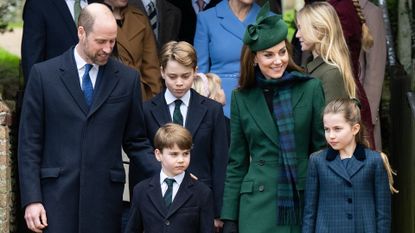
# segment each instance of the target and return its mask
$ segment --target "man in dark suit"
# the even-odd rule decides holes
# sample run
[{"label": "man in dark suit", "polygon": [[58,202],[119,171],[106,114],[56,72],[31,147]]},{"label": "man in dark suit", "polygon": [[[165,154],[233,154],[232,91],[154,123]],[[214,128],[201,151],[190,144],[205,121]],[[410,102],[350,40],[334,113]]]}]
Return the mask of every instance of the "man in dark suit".
[{"label": "man in dark suit", "polygon": [[144,110],[144,115],[148,138],[152,141],[157,130],[166,123],[172,122],[177,123],[182,125],[190,131],[193,137],[192,159],[188,171],[198,177],[198,180],[206,184],[213,190],[215,210],[216,226],[220,226],[219,219],[222,203],[222,199],[225,175],[228,158],[228,150],[227,135],[222,105],[215,101],[199,94],[191,88],[196,70],[196,53],[193,47],[188,43],[183,41],[179,42],[172,41],[166,44],[162,49],[160,57],[161,65],[162,69],[161,73],[166,85],[167,89],[150,100],[145,102],[143,106]]},{"label": "man in dark suit", "polygon": [[172,40],[179,40],[178,34],[179,36],[180,25],[182,20],[182,16],[180,10],[168,1],[164,0],[129,0],[129,4],[133,5],[137,7],[145,13],[151,21],[148,8],[148,4],[151,2],[155,3],[156,11],[155,19],[156,21],[156,31],[155,35],[158,43],[158,47],[160,48],[166,43]]},{"label": "man in dark suit", "polygon": [[[23,35],[21,48],[22,66],[25,83],[26,84],[29,76],[30,70],[34,64],[60,55],[65,51],[78,42],[77,32],[75,20],[74,0],[26,0],[23,11],[23,18],[24,22],[23,29]],[[80,3],[81,8],[85,7],[88,3],[93,1],[82,0]]]},{"label": "man in dark suit", "polygon": [[163,0],[171,2],[174,5],[181,10],[182,20],[180,25],[180,29],[178,37],[178,40],[185,41],[191,44],[193,44],[196,29],[197,17],[197,13],[211,8],[222,0],[203,0],[197,1],[199,0]]},{"label": "man in dark suit", "polygon": [[155,155],[157,159],[161,164],[161,171],[150,178],[138,184],[134,189],[133,203],[132,208],[131,215],[126,232],[131,233],[143,232],[150,233],[172,232],[189,233],[213,233],[213,200],[211,190],[203,183],[193,179],[188,172],[185,172],[189,165],[191,156],[190,151],[192,147],[192,137],[189,131],[177,124],[169,123],[160,128],[157,132],[154,140],[155,148]]},{"label": "man in dark suit", "polygon": [[145,134],[138,75],[136,71],[123,65],[110,57],[116,38],[117,24],[110,10],[105,5],[93,3],[87,6],[80,14],[78,31],[79,43],[60,56],[33,66],[24,97],[19,135],[19,152],[18,156],[22,206],[25,208],[25,219],[29,229],[36,232],[83,233],[97,232],[104,233],[116,233],[120,231],[122,203],[122,194],[125,178],[120,150],[122,146],[135,166],[141,168],[140,172],[144,176],[148,176],[158,170],[152,151]]}]

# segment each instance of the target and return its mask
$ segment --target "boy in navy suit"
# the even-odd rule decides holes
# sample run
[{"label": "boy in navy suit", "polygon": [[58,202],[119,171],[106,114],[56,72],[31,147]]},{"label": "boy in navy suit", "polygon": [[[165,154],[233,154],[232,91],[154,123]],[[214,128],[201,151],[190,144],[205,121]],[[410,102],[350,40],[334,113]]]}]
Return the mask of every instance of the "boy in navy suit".
[{"label": "boy in navy suit", "polygon": [[213,222],[214,218],[212,193],[209,187],[202,183],[192,178],[189,173],[185,171],[189,165],[190,161],[190,152],[192,145],[192,137],[189,131],[179,125],[172,123],[168,123],[160,128],[157,132],[154,139],[155,155],[162,167],[160,173],[148,179],[141,182],[134,188],[131,211],[131,215],[128,223],[126,233],[144,232],[149,233],[171,232],[192,233],[212,233],[214,230]]},{"label": "boy in navy suit", "polygon": [[223,224],[219,219],[222,201],[224,181],[228,159],[228,144],[226,128],[222,105],[215,101],[199,94],[191,88],[197,69],[197,57],[193,46],[186,42],[182,41],[178,42],[172,41],[163,46],[160,57],[161,69],[161,75],[165,82],[167,89],[143,104],[145,122],[148,138],[151,140],[159,128],[165,124],[171,122],[179,124],[189,130],[193,138],[192,157],[188,171],[196,176],[202,182],[212,189],[214,198],[215,216],[215,227],[218,232]]}]

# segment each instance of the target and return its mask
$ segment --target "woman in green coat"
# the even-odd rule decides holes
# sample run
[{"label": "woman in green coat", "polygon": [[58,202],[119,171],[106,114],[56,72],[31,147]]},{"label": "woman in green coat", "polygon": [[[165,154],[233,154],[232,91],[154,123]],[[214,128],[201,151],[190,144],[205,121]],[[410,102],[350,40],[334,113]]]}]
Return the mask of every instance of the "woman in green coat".
[{"label": "woman in green coat", "polygon": [[258,16],[255,24],[249,25],[243,39],[245,45],[242,50],[241,63],[241,76],[239,82],[239,88],[233,92],[231,103],[231,141],[221,217],[225,222],[223,232],[258,233],[296,233],[301,231],[301,216],[303,204],[303,195],[307,164],[309,154],[319,149],[325,145],[324,135],[321,117],[321,112],[325,101],[322,87],[320,81],[290,70],[294,70],[297,66],[293,63],[288,51],[286,39],[288,28],[279,15],[267,16],[269,4],[265,4]]}]

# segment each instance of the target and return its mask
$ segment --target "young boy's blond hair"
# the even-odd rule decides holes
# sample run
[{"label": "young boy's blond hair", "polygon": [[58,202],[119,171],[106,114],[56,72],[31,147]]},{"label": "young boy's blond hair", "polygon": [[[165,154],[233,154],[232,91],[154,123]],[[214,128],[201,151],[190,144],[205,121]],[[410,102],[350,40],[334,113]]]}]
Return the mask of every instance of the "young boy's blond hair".
[{"label": "young boy's blond hair", "polygon": [[154,140],[154,145],[155,149],[157,149],[161,151],[166,148],[172,148],[176,145],[182,150],[190,150],[192,147],[192,135],[187,129],[180,125],[172,123],[167,123],[158,129],[155,135]]}]

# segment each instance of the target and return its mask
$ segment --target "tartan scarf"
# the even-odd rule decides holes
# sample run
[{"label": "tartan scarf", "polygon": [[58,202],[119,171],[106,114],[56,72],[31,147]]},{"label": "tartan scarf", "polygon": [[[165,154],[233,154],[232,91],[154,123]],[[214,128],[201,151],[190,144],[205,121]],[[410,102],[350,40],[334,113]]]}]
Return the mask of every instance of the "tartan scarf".
[{"label": "tartan scarf", "polygon": [[295,125],[292,108],[292,87],[296,82],[309,80],[310,78],[299,73],[295,72],[285,72],[281,78],[277,79],[265,79],[261,72],[257,71],[256,74],[257,85],[262,88],[266,88],[274,90],[273,101],[272,105],[273,109],[274,118],[279,134],[279,142],[281,151],[281,155],[279,157],[279,164],[277,192],[277,225],[297,225],[301,224],[301,212],[299,194],[296,188],[297,178],[297,160],[295,140],[294,127]]}]

